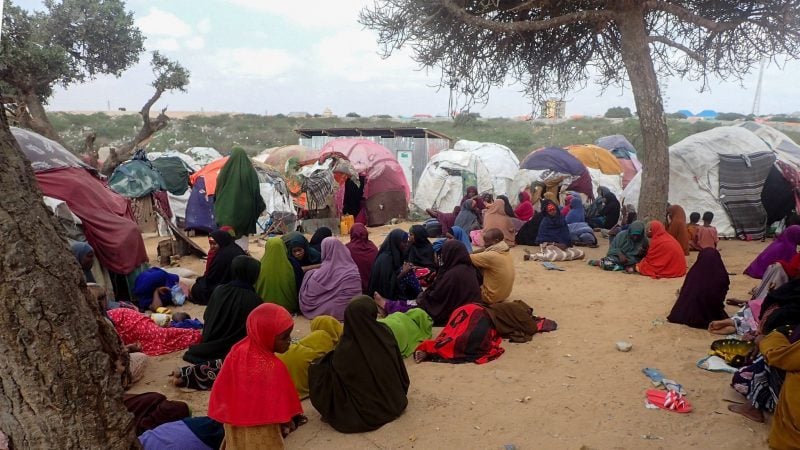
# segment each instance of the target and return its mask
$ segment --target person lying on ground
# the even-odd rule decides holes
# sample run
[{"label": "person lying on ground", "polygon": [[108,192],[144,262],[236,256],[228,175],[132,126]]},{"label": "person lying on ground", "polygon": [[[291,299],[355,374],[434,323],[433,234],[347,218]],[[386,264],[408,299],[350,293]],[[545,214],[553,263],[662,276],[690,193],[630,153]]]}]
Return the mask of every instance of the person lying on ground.
[{"label": "person lying on ground", "polygon": [[484,306],[475,303],[462,306],[455,310],[436,339],[422,341],[414,352],[414,359],[417,364],[425,361],[459,363],[473,362],[477,364],[484,364],[497,358],[503,354],[504,350],[501,346],[502,339],[495,329],[493,323]]}]

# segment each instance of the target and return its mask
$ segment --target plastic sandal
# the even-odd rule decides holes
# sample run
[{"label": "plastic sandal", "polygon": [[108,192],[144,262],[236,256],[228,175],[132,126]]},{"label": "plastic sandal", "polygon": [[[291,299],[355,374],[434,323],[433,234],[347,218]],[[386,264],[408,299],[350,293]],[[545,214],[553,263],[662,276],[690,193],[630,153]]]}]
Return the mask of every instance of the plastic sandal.
[{"label": "plastic sandal", "polygon": [[650,389],[646,392],[648,402],[662,409],[679,413],[687,413],[692,412],[693,408],[686,398],[678,392],[673,390],[665,391]]}]

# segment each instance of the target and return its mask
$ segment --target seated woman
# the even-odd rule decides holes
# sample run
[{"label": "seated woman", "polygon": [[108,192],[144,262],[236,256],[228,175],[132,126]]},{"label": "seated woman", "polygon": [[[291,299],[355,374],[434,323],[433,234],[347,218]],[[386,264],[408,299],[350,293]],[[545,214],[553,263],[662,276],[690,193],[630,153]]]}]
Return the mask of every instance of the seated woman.
[{"label": "seated woman", "polygon": [[362,293],[361,280],[357,267],[346,247],[337,238],[329,237],[322,240],[322,262],[319,268],[308,272],[304,278],[299,295],[300,310],[305,317],[310,319],[323,315],[332,316],[339,320],[343,319],[345,309],[352,298]]},{"label": "seated woman", "polygon": [[730,284],[728,272],[718,251],[712,248],[707,248],[699,252],[696,262],[687,274],[677,300],[666,320],[672,323],[683,324],[694,328],[707,329],[712,321],[724,319],[729,317],[725,310],[725,300]]},{"label": "seated woman", "polygon": [[584,206],[579,195],[574,195],[570,201],[570,209],[565,218],[566,224],[582,223],[586,223],[586,218]]},{"label": "seated woman", "polygon": [[454,222],[454,226],[458,226],[466,232],[469,233],[475,230],[479,230],[481,228],[479,219],[477,215],[477,211],[475,208],[475,201],[471,199],[467,199],[461,204],[461,208]]},{"label": "seated woman", "polygon": [[422,225],[414,225],[409,229],[408,236],[408,243],[407,256],[406,260],[416,268],[422,268],[427,269],[431,272],[435,271],[437,266],[434,255],[434,251],[426,230]]},{"label": "seated woman", "polygon": [[308,271],[319,267],[321,260],[321,254],[315,249],[310,247],[309,242],[302,233],[297,232],[293,232],[285,235],[281,238],[286,245],[286,249],[288,253],[288,258],[295,271],[296,277],[296,284],[297,290],[301,286],[304,273]]},{"label": "seated woman", "polygon": [[523,222],[529,221],[534,215],[534,210],[530,195],[527,191],[523,191],[518,194],[519,204],[514,210],[515,216]]},{"label": "seated woman", "polygon": [[322,357],[335,348],[341,338],[343,331],[342,323],[332,316],[317,316],[310,323],[310,333],[295,343],[291,344],[287,351],[276,356],[285,364],[300,399],[306,399],[309,395],[309,367],[312,362]]},{"label": "seated woman", "polygon": [[221,447],[224,437],[224,430],[222,424],[204,416],[199,417],[190,417],[176,421],[165,423],[153,429],[146,431],[138,437],[143,450],[160,450],[171,449],[194,450],[217,450]]},{"label": "seated woman", "polygon": [[600,267],[604,269],[613,271],[624,270],[629,273],[635,272],[635,265],[639,263],[646,253],[649,245],[649,241],[645,235],[645,223],[638,221],[634,221],[627,230],[619,232],[612,241],[607,252],[607,256],[599,260],[589,260],[589,265]]},{"label": "seated woman", "polygon": [[333,236],[332,230],[329,228],[324,226],[317,229],[312,236],[308,246],[321,254],[321,248],[322,242],[325,238]]},{"label": "seated woman", "polygon": [[352,258],[358,269],[361,280],[362,292],[366,292],[369,288],[369,282],[374,262],[378,254],[378,248],[373,242],[369,240],[369,233],[365,225],[356,222],[350,229],[350,242],[346,244]]},{"label": "seated woman", "polygon": [[422,289],[413,271],[413,266],[409,263],[404,263],[404,257],[408,244],[408,234],[401,229],[394,229],[388,235],[381,246],[372,269],[367,295],[374,296],[378,295],[386,299],[399,300],[409,300],[416,299]]},{"label": "seated woman", "polygon": [[211,295],[216,287],[231,281],[230,265],[235,257],[246,254],[235,242],[233,237],[229,232],[218,230],[211,233],[209,241],[213,240],[217,247],[212,259],[207,262],[207,268],[204,276],[198,277],[194,285],[192,286],[190,300],[194,303],[202,305],[206,305],[210,299]]},{"label": "seated woman", "polygon": [[71,243],[70,248],[81,268],[84,275],[84,278],[87,283],[95,283],[95,278],[91,271],[94,264],[95,256],[93,248],[86,242],[75,241]]},{"label": "seated woman", "polygon": [[533,255],[533,260],[550,261],[568,261],[581,259],[585,256],[583,251],[576,248],[572,248],[572,240],[569,229],[555,204],[549,200],[544,200],[543,205],[543,217],[539,227],[537,241],[541,246],[541,251]]},{"label": "seated woman", "polygon": [[676,239],[684,250],[684,254],[688,256],[689,254],[689,243],[690,245],[689,233],[686,221],[686,215],[684,209],[678,205],[670,205],[667,211],[668,225],[668,233]]},{"label": "seated woman", "polygon": [[286,352],[289,348],[294,324],[291,315],[283,308],[277,305],[266,303],[256,308],[247,319],[247,336],[232,348],[222,367],[211,391],[208,408],[208,416],[224,425],[226,448],[256,448],[283,449],[285,437],[299,426],[307,422],[299,398],[286,367],[274,354]]},{"label": "seated woman", "polygon": [[203,316],[205,324],[202,331],[202,339],[200,343],[190,347],[183,357],[184,360],[194,364],[200,364],[218,359],[224,359],[231,347],[246,336],[246,320],[250,313],[263,302],[260,296],[255,292],[254,285],[259,277],[261,266],[258,260],[248,256],[237,256],[231,264],[232,281],[217,288],[212,295]]},{"label": "seated woman", "polygon": [[449,319],[445,327],[434,340],[426,340],[419,345],[414,353],[414,360],[418,363],[425,361],[460,363],[473,362],[477,364],[483,364],[499,358],[505,350],[501,347],[502,339],[494,328],[492,320],[483,306],[476,304],[467,304],[455,310]]},{"label": "seated woman", "polygon": [[615,195],[607,188],[602,186],[597,189],[603,200],[602,207],[598,212],[596,217],[589,220],[590,225],[599,228],[609,230],[619,223],[621,206]]},{"label": "seated woman", "polygon": [[687,270],[687,266],[685,256],[681,246],[672,236],[668,234],[663,224],[659,221],[651,221],[648,225],[647,234],[649,242],[649,246],[646,255],[636,267],[637,271],[643,275],[658,279],[661,278],[675,278],[684,276]]},{"label": "seated woman", "polygon": [[597,247],[598,242],[592,228],[585,222],[567,223],[573,245],[582,246]]},{"label": "seated woman", "polygon": [[433,243],[433,248],[439,259],[440,264],[441,262],[441,255],[444,244],[451,239],[462,243],[469,254],[473,252],[471,241],[467,233],[459,227],[455,226],[451,228],[451,233],[447,234],[445,239],[440,239]]},{"label": "seated woman", "polygon": [[433,321],[429,315],[422,309],[418,308],[414,308],[406,312],[395,312],[383,318],[378,319],[378,321],[388,326],[396,340],[402,356],[405,358],[411,355],[419,344],[423,341],[431,338]]},{"label": "seated woman", "polygon": [[299,312],[297,274],[296,267],[291,264],[286,252],[286,247],[280,238],[272,237],[267,240],[264,254],[261,260],[261,270],[255,287],[258,295],[265,302],[277,304],[283,307],[291,313]]},{"label": "seated woman", "polygon": [[[511,219],[506,213],[506,205],[504,201],[498,198],[488,206],[483,217],[483,230],[494,229],[498,229],[504,234],[504,240],[510,248],[516,245],[515,237],[516,235],[516,229]],[[482,234],[476,231],[471,233],[472,240],[478,245],[483,246],[482,238]]]},{"label": "seated woman", "polygon": [[800,428],[798,428],[798,417],[800,417],[800,343],[800,326],[795,325],[791,330],[774,331],[766,336],[759,344],[759,348],[765,358],[767,364],[785,372],[785,379],[775,411],[769,438],[769,444],[771,448],[780,449],[800,448]]},{"label": "seated woman", "polygon": [[171,274],[160,268],[154,267],[146,270],[138,275],[135,281],[132,293],[135,298],[140,311],[144,311],[148,310],[155,311],[161,307],[173,305],[172,296],[172,288],[178,284],[180,279],[178,275]]},{"label": "seated woman", "polygon": [[367,296],[358,296],[346,308],[344,331],[337,347],[309,369],[311,403],[321,415],[323,420],[342,433],[355,433],[375,430],[399,417],[408,405],[407,394],[410,382],[398,344],[387,326],[376,321],[378,310],[374,300]]},{"label": "seated woman", "polygon": [[761,279],[767,268],[772,264],[779,261],[790,261],[797,253],[797,247],[800,242],[800,226],[796,225],[792,225],[785,229],[770,245],[765,248],[743,272],[753,278]]},{"label": "seated woman", "polygon": [[440,211],[436,209],[426,209],[427,214],[438,222],[441,228],[442,237],[443,236],[451,232],[451,228],[455,225],[455,221],[461,210],[461,206],[456,206],[453,211],[449,213]]},{"label": "seated woman", "polygon": [[193,344],[199,343],[202,336],[200,330],[180,328],[163,328],[157,325],[151,318],[134,310],[126,308],[108,310],[107,314],[125,345],[140,343],[142,352],[149,356],[157,356],[183,350]]}]

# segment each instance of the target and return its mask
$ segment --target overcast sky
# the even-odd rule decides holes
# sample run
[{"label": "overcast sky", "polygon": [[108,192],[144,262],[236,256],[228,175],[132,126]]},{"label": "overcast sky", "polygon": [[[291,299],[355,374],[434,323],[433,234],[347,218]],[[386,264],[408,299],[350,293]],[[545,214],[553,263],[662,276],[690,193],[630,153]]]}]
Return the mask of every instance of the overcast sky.
[{"label": "overcast sky", "polygon": [[[192,72],[189,93],[166,95],[160,105],[175,111],[211,111],[271,114],[299,111],[318,113],[329,107],[339,116],[347,113],[407,115],[418,113],[447,114],[449,92],[437,90],[438,74],[419,71],[407,52],[400,52],[386,60],[380,59],[374,33],[363,29],[357,22],[358,11],[373,0],[128,0],[128,8],[134,11],[137,24],[145,35],[147,51],[158,50],[179,61]],[[149,56],[143,55],[140,63],[119,78],[105,77],[80,85],[58,88],[48,107],[52,110],[106,110],[109,103],[112,109],[120,107],[137,110],[151,94],[152,75],[148,66]],[[675,79],[667,80],[666,108],[669,112],[686,109],[696,112],[705,109],[746,113],[751,111],[757,80],[757,70],[740,85],[715,80],[709,93],[698,94],[699,84]],[[788,113],[800,110],[800,94],[796,81],[800,63],[792,62],[783,70],[775,66],[766,67],[762,92],[761,113]],[[567,115],[598,115],[614,105],[635,108],[630,92],[612,88],[601,95],[599,86],[591,84],[585,90],[568,94]],[[517,116],[531,113],[531,104],[513,85],[494,91],[487,104],[471,108],[485,116]],[[39,8],[41,0],[16,0],[25,8]]]}]

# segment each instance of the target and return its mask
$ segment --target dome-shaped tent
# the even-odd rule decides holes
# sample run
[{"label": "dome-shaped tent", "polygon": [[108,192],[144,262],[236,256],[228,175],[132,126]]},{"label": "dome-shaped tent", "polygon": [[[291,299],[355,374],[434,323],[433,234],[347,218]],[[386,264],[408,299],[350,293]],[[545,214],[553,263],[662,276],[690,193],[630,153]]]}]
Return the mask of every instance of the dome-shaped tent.
[{"label": "dome-shaped tent", "polygon": [[258,155],[254,159],[267,165],[283,173],[286,171],[286,163],[292,158],[302,161],[318,158],[320,154],[319,151],[300,145],[288,145],[286,146],[276,147],[265,150]]},{"label": "dome-shaped tent", "polygon": [[571,181],[567,187],[570,190],[585,194],[589,199],[594,198],[594,192],[591,177],[588,170],[583,163],[564,149],[559,147],[548,147],[536,150],[527,155],[521,163],[520,168],[526,170],[543,172],[541,176],[551,177],[554,175],[559,175],[570,179]]},{"label": "dome-shaped tent", "polygon": [[637,155],[636,150],[630,142],[622,135],[611,135],[597,139],[595,144],[610,151],[617,159],[623,170],[623,188],[625,188],[632,179],[640,172],[642,167]]},{"label": "dome-shaped tent", "polygon": [[454,146],[454,150],[459,151],[464,151],[472,153],[479,157],[488,170],[492,178],[493,191],[495,195],[509,195],[513,193],[511,187],[514,179],[519,169],[519,160],[515,154],[507,147],[501,144],[459,140]]},{"label": "dome-shaped tent", "polygon": [[222,156],[216,149],[209,147],[191,147],[184,152],[193,158],[200,167],[204,166],[222,157]]},{"label": "dome-shaped tent", "polygon": [[494,192],[492,175],[479,157],[475,153],[451,150],[447,150],[439,153],[429,160],[418,182],[417,189],[414,196],[414,205],[421,210],[432,208],[447,212],[451,211],[459,202],[465,193],[468,186],[476,186],[479,192]]},{"label": "dome-shaped tent", "polygon": [[616,195],[620,195],[623,189],[622,182],[623,169],[616,157],[609,151],[601,147],[589,144],[584,145],[572,145],[567,148],[568,152],[574,156],[584,164],[589,171],[592,181],[593,191],[597,191],[598,187],[603,186],[607,187]]}]

